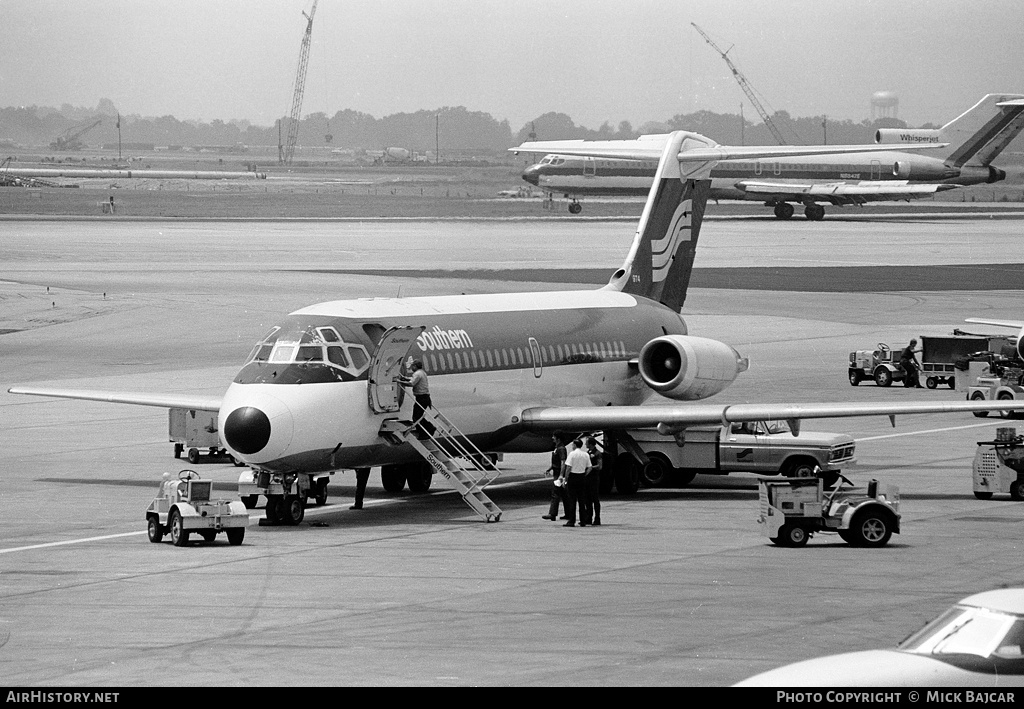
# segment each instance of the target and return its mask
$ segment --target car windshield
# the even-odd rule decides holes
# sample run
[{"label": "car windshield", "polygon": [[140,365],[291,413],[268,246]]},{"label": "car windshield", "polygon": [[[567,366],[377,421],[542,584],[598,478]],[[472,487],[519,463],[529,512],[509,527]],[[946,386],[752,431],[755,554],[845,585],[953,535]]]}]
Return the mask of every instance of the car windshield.
[{"label": "car windshield", "polygon": [[898,645],[902,651],[929,656],[963,654],[1011,659],[1024,657],[1024,620],[1014,615],[968,606],[955,606]]}]

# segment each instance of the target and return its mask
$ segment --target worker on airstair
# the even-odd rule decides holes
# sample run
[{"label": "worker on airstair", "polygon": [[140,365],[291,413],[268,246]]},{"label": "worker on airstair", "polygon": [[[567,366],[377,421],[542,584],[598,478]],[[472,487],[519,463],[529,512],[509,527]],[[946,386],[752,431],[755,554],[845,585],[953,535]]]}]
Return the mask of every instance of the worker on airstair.
[{"label": "worker on airstair", "polygon": [[434,426],[427,421],[420,422],[424,415],[426,410],[432,407],[432,403],[429,391],[429,385],[427,376],[421,359],[413,359],[409,367],[411,375],[402,378],[401,383],[405,386],[410,386],[415,400],[413,419],[414,426],[418,425],[423,432],[431,436],[434,432]]}]

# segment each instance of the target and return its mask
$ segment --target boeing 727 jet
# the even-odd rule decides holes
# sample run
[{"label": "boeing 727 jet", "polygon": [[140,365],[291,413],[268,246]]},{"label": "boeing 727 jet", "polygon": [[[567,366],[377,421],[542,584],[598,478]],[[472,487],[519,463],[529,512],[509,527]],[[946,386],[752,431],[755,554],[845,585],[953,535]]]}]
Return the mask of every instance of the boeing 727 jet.
[{"label": "boeing 727 jet", "polygon": [[[876,132],[876,143],[892,147],[886,152],[807,156],[798,158],[738,159],[721,161],[711,172],[711,199],[753,200],[774,208],[775,217],[786,220],[794,214],[793,203],[804,205],[806,218],[819,221],[825,214],[824,204],[851,205],[873,201],[910,200],[969,185],[1005,180],[1006,172],[990,164],[1024,127],[1024,96],[1015,94],[990,94],[941,129],[881,129]],[[580,213],[579,197],[587,195],[647,195],[666,135],[648,135],[634,141],[545,141],[524,143],[512,151],[548,153],[542,160],[524,170],[523,179],[553,195],[570,198],[569,212]],[[913,143],[948,143],[948,147],[920,155],[898,150],[902,145]]]},{"label": "boeing 727 jet", "polygon": [[[252,467],[251,477],[278,481],[268,497],[268,514],[295,524],[314,476],[333,471],[381,466],[384,487],[426,489],[433,471],[448,479],[474,508],[491,521],[499,517],[482,490],[488,478],[464,478],[460,465],[495,452],[540,452],[548,449],[550,430],[605,431],[607,448],[617,452],[616,435],[631,429],[656,427],[666,435],[682,436],[690,425],[784,419],[797,431],[801,419],[835,417],[1024,409],[1024,402],[737,404],[706,401],[721,394],[748,366],[747,360],[729,344],[691,334],[682,314],[710,186],[709,171],[718,160],[838,153],[859,147],[727,147],[690,132],[675,132],[665,139],[656,177],[627,256],[606,285],[596,290],[349,300],[317,303],[284,316],[257,344],[222,397],[215,398],[25,386],[11,387],[11,393],[95,400],[216,412],[223,445],[236,459]],[[410,356],[421,360],[430,377],[431,392],[441,410],[428,409],[430,429],[412,420],[400,398],[401,368]],[[615,459],[617,481],[629,475],[629,453]],[[658,393],[673,403],[641,406]]]}]

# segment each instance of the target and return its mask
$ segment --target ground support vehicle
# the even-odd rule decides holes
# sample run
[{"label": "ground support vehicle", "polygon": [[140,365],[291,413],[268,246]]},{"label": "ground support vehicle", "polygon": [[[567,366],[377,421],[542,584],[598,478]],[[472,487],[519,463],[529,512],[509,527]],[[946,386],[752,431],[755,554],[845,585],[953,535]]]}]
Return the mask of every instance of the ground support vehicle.
[{"label": "ground support vehicle", "polygon": [[[988,352],[974,354],[967,363],[966,378],[967,386],[962,390],[968,400],[1011,400],[1024,399],[1024,371],[1019,360],[1014,361]],[[1015,416],[1015,412],[1006,411],[999,414],[1007,419]],[[973,414],[978,417],[986,417],[989,413],[984,411]]]},{"label": "ground support vehicle", "polygon": [[995,441],[979,441],[972,467],[974,496],[985,501],[991,499],[995,493],[1009,493],[1011,499],[1018,501],[1024,500],[1024,436],[1017,436],[1015,428],[998,428]]},{"label": "ground support vehicle", "polygon": [[602,483],[609,490],[613,478],[619,492],[628,491],[633,477],[646,486],[686,485],[698,474],[727,474],[731,472],[746,472],[793,477],[811,477],[819,468],[829,486],[837,480],[841,469],[854,462],[855,443],[852,436],[803,430],[797,437],[786,421],[755,421],[717,426],[692,426],[678,432],[662,434],[656,429],[638,429],[615,434],[619,447],[625,449],[613,459],[610,476]]},{"label": "ground support vehicle", "polygon": [[332,473],[313,474],[273,473],[250,469],[241,473],[238,482],[238,493],[244,506],[249,509],[255,508],[259,495],[265,496],[267,500],[265,520],[260,520],[260,524],[274,525],[278,524],[297,525],[303,521],[308,498],[313,498],[318,507],[327,503],[327,487]]},{"label": "ground support vehicle", "polygon": [[198,464],[202,452],[206,450],[210,457],[229,457],[235,465],[240,467],[244,464],[234,460],[222,445],[219,436],[216,413],[177,408],[170,408],[169,413],[168,433],[170,442],[174,443],[174,458],[180,458],[182,453],[187,450],[188,461],[194,465]]},{"label": "ground support vehicle", "polygon": [[206,542],[212,542],[220,531],[224,531],[231,545],[241,545],[250,516],[242,502],[225,500],[211,500],[212,481],[202,480],[196,471],[182,470],[174,480],[170,474],[165,474],[157,496],[146,511],[148,538],[153,543],[161,542],[165,534],[169,534],[174,546],[187,546],[192,532],[197,532]]},{"label": "ground support vehicle", "polygon": [[[928,389],[934,389],[943,383],[953,390],[957,385],[957,362],[979,351],[992,350],[999,351],[1008,341],[1006,337],[953,335],[949,336],[918,336],[921,351],[918,360],[920,364],[919,379]],[[900,363],[900,354],[904,348],[892,349],[885,343],[878,343],[875,350],[860,350],[849,353],[848,377],[851,385],[856,386],[862,381],[872,379],[878,386],[889,387],[894,382],[903,382],[905,386],[913,386],[914,382],[908,379]]]},{"label": "ground support vehicle", "polygon": [[847,543],[854,546],[881,547],[888,542],[892,534],[900,532],[899,495],[898,487],[890,484],[882,486],[874,479],[869,482],[866,494],[855,494],[848,479],[840,475],[841,482],[832,492],[825,492],[821,478],[772,481],[762,479],[759,483],[759,511],[758,522],[774,545],[795,547],[804,546],[810,537],[819,532],[835,532]]}]

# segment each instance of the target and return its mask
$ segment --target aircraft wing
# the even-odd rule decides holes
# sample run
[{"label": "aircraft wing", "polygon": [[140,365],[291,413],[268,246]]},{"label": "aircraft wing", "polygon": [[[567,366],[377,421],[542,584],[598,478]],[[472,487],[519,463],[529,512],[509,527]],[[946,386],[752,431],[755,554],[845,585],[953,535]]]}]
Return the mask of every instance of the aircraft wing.
[{"label": "aircraft wing", "polygon": [[1000,320],[980,318],[967,318],[964,322],[1017,329],[1021,329],[1024,328],[1024,321],[1018,321]]},{"label": "aircraft wing", "polygon": [[659,160],[670,134],[651,134],[632,140],[587,141],[583,140],[538,141],[530,141],[508,150],[516,154],[523,152],[550,154],[575,155],[594,157],[644,159]]},{"label": "aircraft wing", "polygon": [[14,386],[8,389],[9,393],[61,398],[88,400],[112,403],[118,403],[213,412],[218,412],[221,404],[221,397],[145,393],[141,392],[114,392],[101,390]]},{"label": "aircraft wing", "polygon": [[521,416],[522,423],[530,430],[545,430],[562,429],[571,431],[628,429],[657,427],[665,433],[691,425],[768,420],[788,420],[795,433],[799,430],[799,421],[804,419],[856,417],[886,415],[895,424],[895,415],[971,412],[983,411],[1024,410],[1024,401],[1003,400],[999,401],[951,401],[931,403],[899,403],[881,404],[856,402],[846,403],[762,404],[693,404],[685,403],[644,406],[566,407],[537,407],[524,410]]},{"label": "aircraft wing", "polygon": [[741,180],[734,185],[738,190],[767,199],[772,198],[800,201],[809,198],[815,201],[827,201],[837,205],[846,204],[859,204],[870,201],[908,200],[914,198],[918,198],[960,187],[953,184],[940,184],[910,183],[906,181],[863,181],[855,183],[838,182],[822,183],[797,183]]}]

